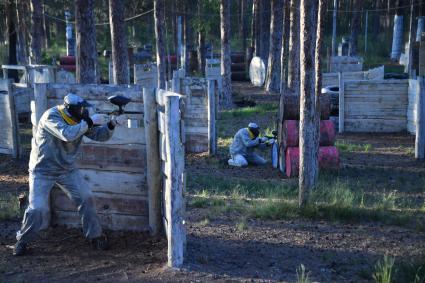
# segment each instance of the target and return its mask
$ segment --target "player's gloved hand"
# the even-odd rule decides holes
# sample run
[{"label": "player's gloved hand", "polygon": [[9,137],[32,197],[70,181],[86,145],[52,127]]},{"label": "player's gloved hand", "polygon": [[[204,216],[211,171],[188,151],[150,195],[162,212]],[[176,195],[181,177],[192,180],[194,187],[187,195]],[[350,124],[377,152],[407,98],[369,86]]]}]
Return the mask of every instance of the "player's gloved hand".
[{"label": "player's gloved hand", "polygon": [[126,124],[128,119],[126,115],[121,115],[115,116],[117,115],[112,115],[110,121],[110,122],[114,127],[118,125],[119,126],[125,125]]},{"label": "player's gloved hand", "polygon": [[89,113],[87,109],[84,109],[81,116],[84,121],[88,124],[88,127],[89,129],[92,128],[94,123],[93,122],[89,115]]},{"label": "player's gloved hand", "polygon": [[95,114],[90,117],[93,122],[94,125],[103,125],[108,123],[110,119],[108,115],[106,114]]},{"label": "player's gloved hand", "polygon": [[268,139],[266,142],[267,145],[272,145],[276,142],[275,139],[271,138],[273,139]]},{"label": "player's gloved hand", "polygon": [[268,138],[266,137],[261,137],[260,140],[261,143],[264,143],[268,141]]}]

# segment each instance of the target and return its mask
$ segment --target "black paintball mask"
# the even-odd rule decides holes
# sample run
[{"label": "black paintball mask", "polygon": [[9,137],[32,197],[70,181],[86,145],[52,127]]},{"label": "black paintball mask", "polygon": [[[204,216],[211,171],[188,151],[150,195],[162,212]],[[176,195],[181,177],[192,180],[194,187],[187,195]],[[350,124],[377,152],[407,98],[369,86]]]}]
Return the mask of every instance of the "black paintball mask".
[{"label": "black paintball mask", "polygon": [[85,100],[78,96],[74,94],[68,94],[64,99],[64,107],[67,111],[70,116],[76,121],[79,122],[89,116],[89,112],[87,108],[93,106]]},{"label": "black paintball mask", "polygon": [[259,129],[258,127],[254,128],[252,127],[248,127],[249,131],[253,134],[253,139],[257,138],[259,135],[260,130]]}]

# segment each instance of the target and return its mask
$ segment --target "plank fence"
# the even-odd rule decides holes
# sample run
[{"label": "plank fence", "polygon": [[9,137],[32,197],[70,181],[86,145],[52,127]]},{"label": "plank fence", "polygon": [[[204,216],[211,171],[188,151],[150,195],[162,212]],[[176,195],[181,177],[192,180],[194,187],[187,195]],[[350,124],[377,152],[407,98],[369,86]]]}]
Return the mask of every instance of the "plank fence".
[{"label": "plank fence", "polygon": [[[345,72],[343,72],[344,79],[345,81],[349,81],[354,80],[352,81],[365,80],[383,80],[384,78],[384,66],[374,68],[367,71]],[[322,76],[322,87],[334,86],[338,86],[339,82],[339,74],[338,72],[334,72],[332,73],[323,73]]]},{"label": "plank fence", "polygon": [[351,72],[362,71],[363,69],[363,59],[358,57],[342,56],[334,56],[330,58],[330,72]]},{"label": "plank fence", "polygon": [[[98,113],[109,113],[116,107],[107,101],[107,97],[114,95],[121,95],[131,98],[132,102],[125,106],[125,110],[131,112],[128,117],[136,127],[129,128],[124,126],[116,127],[112,138],[105,142],[97,142],[84,137],[77,160],[77,164],[83,179],[93,191],[94,202],[102,225],[105,229],[131,231],[149,231],[156,236],[161,230],[163,219],[165,224],[164,228],[168,239],[168,266],[179,267],[183,264],[183,249],[185,241],[184,218],[184,139],[181,95],[151,88],[143,88],[138,85],[127,86],[121,85],[40,84],[35,84],[32,119],[35,128],[42,114],[46,109],[62,103],[64,96],[70,92],[77,94],[94,105],[94,111]],[[81,221],[75,206],[60,189],[53,189],[51,196],[52,223],[75,227],[80,227]],[[163,190],[164,197],[160,196]]]},{"label": "plank fence", "polygon": [[5,154],[11,154],[14,158],[19,157],[20,153],[20,144],[18,130],[18,116],[15,110],[15,106],[14,97],[12,94],[12,81],[7,79],[3,80],[0,80],[0,125],[2,130],[0,132],[0,153]]}]

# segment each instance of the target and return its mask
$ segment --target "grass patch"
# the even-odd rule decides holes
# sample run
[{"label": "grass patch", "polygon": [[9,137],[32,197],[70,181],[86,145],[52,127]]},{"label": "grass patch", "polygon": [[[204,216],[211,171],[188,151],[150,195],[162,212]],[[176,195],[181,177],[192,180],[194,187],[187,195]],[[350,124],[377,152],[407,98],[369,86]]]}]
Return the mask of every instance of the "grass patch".
[{"label": "grass patch", "polygon": [[15,194],[9,193],[1,193],[0,196],[0,220],[4,220],[15,219],[20,217],[20,213],[19,204],[18,200]]},{"label": "grass patch", "polygon": [[312,281],[309,278],[309,276],[310,272],[307,272],[305,266],[303,264],[299,264],[301,265],[296,269],[297,281],[295,282],[300,283],[309,283]]},{"label": "grass patch", "polygon": [[231,120],[232,118],[239,117],[246,117],[248,118],[255,114],[268,114],[273,111],[275,114],[278,109],[278,104],[271,103],[265,104],[260,104],[253,107],[249,107],[237,108],[229,110],[224,110],[220,112],[219,119],[224,120]]},{"label": "grass patch", "polygon": [[347,152],[369,152],[372,150],[373,146],[370,144],[358,144],[348,143],[344,141],[337,141],[336,140],[335,145],[340,151]]},{"label": "grass patch", "polygon": [[383,259],[377,262],[376,266],[375,267],[375,271],[372,276],[376,283],[391,283],[392,281],[393,274],[394,258],[388,257],[386,254]]}]

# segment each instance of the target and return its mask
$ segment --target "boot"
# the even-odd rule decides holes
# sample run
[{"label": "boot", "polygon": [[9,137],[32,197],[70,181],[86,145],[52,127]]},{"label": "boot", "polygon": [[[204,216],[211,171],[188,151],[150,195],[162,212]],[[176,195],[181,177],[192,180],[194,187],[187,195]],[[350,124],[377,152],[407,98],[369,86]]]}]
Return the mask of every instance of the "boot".
[{"label": "boot", "polygon": [[109,247],[107,238],[105,234],[102,234],[100,237],[94,238],[91,240],[91,242],[93,249],[98,250],[107,250]]},{"label": "boot", "polygon": [[25,254],[27,250],[27,244],[19,241],[14,245],[13,251],[13,255],[16,256],[21,256]]}]

